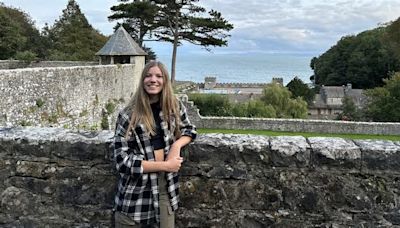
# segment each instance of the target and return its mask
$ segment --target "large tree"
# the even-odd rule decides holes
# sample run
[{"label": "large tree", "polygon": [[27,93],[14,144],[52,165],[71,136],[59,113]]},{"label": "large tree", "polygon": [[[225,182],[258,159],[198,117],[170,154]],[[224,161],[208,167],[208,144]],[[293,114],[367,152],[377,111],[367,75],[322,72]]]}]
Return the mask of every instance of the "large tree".
[{"label": "large tree", "polygon": [[366,91],[367,101],[365,111],[366,117],[374,121],[387,122],[400,122],[400,74],[399,72],[392,75],[389,79],[385,79],[384,82],[385,83],[383,87],[379,87],[372,89]]},{"label": "large tree", "polygon": [[107,38],[92,27],[89,23],[85,16],[81,11],[79,6],[75,0],[69,0],[66,9],[63,10],[63,13],[57,21],[49,28],[45,28],[45,34],[51,41],[50,59],[55,60],[79,60],[83,61],[95,59],[95,53],[104,45],[107,40]]},{"label": "large tree", "polygon": [[[133,36],[138,38],[140,44],[146,35],[151,39],[173,43],[173,47],[171,69],[171,80],[175,82],[175,74],[177,49],[183,40],[196,45],[200,45],[209,50],[210,46],[227,46],[228,32],[233,29],[233,25],[223,18],[220,12],[213,10],[206,12],[206,8],[196,5],[200,0],[177,0],[173,1],[159,0],[148,1],[135,0],[131,3],[124,3],[111,8],[116,13],[110,16],[110,19],[123,19],[125,24],[130,25]],[[130,1],[128,0],[121,0],[124,2]]]},{"label": "large tree", "polygon": [[292,94],[292,98],[301,97],[309,104],[313,101],[315,94],[314,90],[310,88],[309,87],[309,86],[300,79],[297,77],[296,77],[290,81],[286,86]]},{"label": "large tree", "polygon": [[23,52],[27,53],[28,52],[35,56],[42,57],[44,52],[44,47],[39,31],[35,28],[34,23],[28,15],[20,10],[9,7],[7,7],[2,3],[0,3],[0,59],[16,58],[18,54]]},{"label": "large tree", "polygon": [[391,72],[400,70],[400,41],[399,36],[400,18],[393,22],[374,29],[363,32],[357,35],[346,36],[340,39],[340,41],[326,52],[317,58],[311,59],[311,67],[314,71],[314,77],[316,84],[323,85],[334,85],[338,86],[352,83],[353,87],[364,89],[372,88],[383,85],[382,79],[387,78]]},{"label": "large tree", "polygon": [[291,92],[285,87],[279,84],[275,83],[271,83],[264,88],[263,93],[261,100],[267,105],[271,105],[274,109],[278,118],[307,118],[307,103],[300,97],[294,98],[296,99],[291,98],[292,96]]}]

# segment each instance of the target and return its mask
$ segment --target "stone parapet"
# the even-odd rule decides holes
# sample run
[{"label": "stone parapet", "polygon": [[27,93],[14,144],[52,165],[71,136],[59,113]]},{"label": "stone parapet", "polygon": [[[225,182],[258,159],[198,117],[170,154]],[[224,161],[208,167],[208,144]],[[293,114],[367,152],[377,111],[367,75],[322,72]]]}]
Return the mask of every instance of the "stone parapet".
[{"label": "stone parapet", "polygon": [[79,66],[83,66],[98,65],[98,62],[84,61],[32,61],[12,60],[0,60],[0,70],[4,70],[22,68],[28,68],[49,67],[64,67]]},{"label": "stone parapet", "polygon": [[[198,139],[183,150],[184,161],[181,171],[181,207],[177,213],[177,227],[381,227],[393,227],[400,226],[400,192],[400,142],[368,140],[348,140],[340,138],[332,138],[289,136],[272,137],[248,135],[222,134],[199,135]],[[117,175],[111,161],[111,144],[113,136],[112,131],[90,132],[80,132],[55,128],[4,128],[0,129],[0,185],[0,227],[111,227],[112,207]]]}]

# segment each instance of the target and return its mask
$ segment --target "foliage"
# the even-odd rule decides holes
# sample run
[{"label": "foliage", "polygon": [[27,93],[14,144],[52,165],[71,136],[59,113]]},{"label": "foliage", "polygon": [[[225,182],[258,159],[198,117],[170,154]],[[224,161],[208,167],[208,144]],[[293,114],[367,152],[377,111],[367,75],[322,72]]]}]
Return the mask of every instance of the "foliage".
[{"label": "foliage", "polygon": [[339,114],[337,118],[339,120],[354,121],[358,121],[362,120],[362,111],[356,107],[355,103],[354,102],[351,97],[347,96],[345,96],[342,100],[342,109],[343,109],[342,113]]},{"label": "foliage", "polygon": [[115,110],[116,104],[111,101],[108,101],[105,106],[105,110],[106,110],[108,114],[112,114]]},{"label": "foliage", "polygon": [[306,119],[308,114],[307,103],[303,98],[299,97],[298,97],[294,99],[289,99],[286,117],[293,118]]},{"label": "foliage", "polygon": [[20,57],[22,53],[27,52],[32,53],[32,56],[36,56],[43,57],[44,50],[45,46],[42,42],[42,39],[38,30],[34,27],[34,23],[28,15],[18,9],[7,7],[4,4],[0,3],[0,59],[5,59],[14,58],[18,52]]},{"label": "foliage", "polygon": [[107,18],[110,20],[123,20],[122,24],[118,23],[115,29],[117,29],[121,24],[125,28],[127,32],[131,34],[133,38],[138,44],[139,46],[143,47],[143,41],[146,34],[153,30],[157,28],[155,22],[157,15],[158,10],[159,12],[158,6],[150,1],[134,1],[131,3],[122,3],[118,5],[111,7],[112,15]]},{"label": "foliage", "polygon": [[309,104],[313,101],[315,94],[314,90],[312,89],[300,79],[297,77],[296,77],[290,81],[286,86],[288,89],[292,94],[292,98],[302,97],[305,101]]},{"label": "foliage", "polygon": [[65,10],[64,8],[62,16],[55,22],[53,26],[45,28],[43,35],[48,39],[50,47],[49,48],[49,60],[61,60],[82,61],[95,60],[95,54],[106,42],[107,38],[101,34],[90,25],[75,0],[69,0],[69,1]]},{"label": "foliage", "polygon": [[200,112],[201,115],[206,116],[230,116],[230,113],[231,105],[229,101],[227,96],[215,94],[189,94],[189,99],[194,102],[197,107],[199,108]]},{"label": "foliage", "polygon": [[255,100],[244,103],[240,103],[234,104],[233,103],[230,111],[231,116],[239,117],[270,118],[274,118],[276,117],[276,113],[274,109],[271,105],[266,105],[262,102],[259,100]]},{"label": "foliage", "polygon": [[37,55],[34,53],[30,51],[25,51],[21,52],[18,52],[16,53],[14,58],[18,60],[22,60],[24,61],[31,62],[37,60]]},{"label": "foliage", "polygon": [[400,74],[398,71],[389,78],[384,80],[385,85],[383,87],[379,87],[372,89],[366,91],[367,101],[365,112],[366,116],[372,120],[381,122],[385,121],[390,122],[400,122]]},{"label": "foliage", "polygon": [[389,25],[380,27],[375,29],[363,32],[357,35],[345,36],[326,52],[317,58],[313,58],[310,65],[314,72],[314,78],[319,85],[334,85],[338,86],[350,83],[356,88],[365,89],[372,88],[383,85],[383,79],[388,77],[391,72],[400,70],[400,36],[398,31],[400,30],[400,18]]},{"label": "foliage", "polygon": [[263,94],[261,98],[265,105],[271,105],[276,112],[276,118],[307,118],[307,104],[302,98],[298,97],[294,99],[291,98],[292,96],[291,92],[286,88],[281,85],[276,83],[271,83],[263,90]]},{"label": "foliage", "polygon": [[122,24],[118,22],[114,29],[120,28],[118,27],[123,26],[126,30],[144,51],[148,54],[145,58],[145,61],[155,60],[157,58],[156,54],[150,47],[146,47],[143,43],[145,35],[155,28],[154,22],[158,11],[158,7],[150,1],[134,1],[131,3],[122,3],[118,5],[110,7],[113,12],[113,14],[107,18],[112,21],[117,20],[123,20]]},{"label": "foliage", "polygon": [[100,126],[102,130],[109,130],[109,126],[108,119],[107,115],[104,115],[103,113],[101,121],[101,126]]},{"label": "foliage", "polygon": [[[208,49],[211,46],[227,46],[227,41],[226,39],[229,35],[225,33],[233,29],[233,25],[228,23],[218,11],[211,10],[207,13],[205,8],[195,4],[200,0],[187,0],[180,3],[176,1],[169,1],[161,0],[147,1],[133,0],[132,3],[122,3],[111,8],[115,13],[108,18],[112,20],[119,19],[124,19],[124,24],[129,26],[128,30],[133,36],[137,38],[139,44],[142,44],[145,35],[156,40],[169,42],[173,43],[171,74],[171,79],[174,83],[175,77],[175,69],[177,48],[183,40],[193,44],[203,46]],[[126,2],[129,0],[121,0]]]},{"label": "foliage", "polygon": [[40,98],[36,100],[36,106],[39,108],[43,107],[45,103],[45,101]]},{"label": "foliage", "polygon": [[275,118],[276,116],[276,112],[274,108],[270,105],[265,105],[262,101],[258,100],[253,100],[255,101],[250,101],[246,103],[245,102],[246,108],[246,113],[247,111],[246,117],[258,117],[271,118]]},{"label": "foliage", "polygon": [[[285,88],[281,86],[277,87],[273,86],[270,87],[274,89],[267,89],[266,96],[262,100],[258,99],[249,101],[244,103],[230,103],[228,98],[226,95],[214,94],[189,94],[189,99],[192,100],[199,109],[202,116],[228,116],[243,117],[266,118],[307,118],[307,104],[302,98],[290,99],[290,92]],[[271,96],[276,95],[278,96]]]}]

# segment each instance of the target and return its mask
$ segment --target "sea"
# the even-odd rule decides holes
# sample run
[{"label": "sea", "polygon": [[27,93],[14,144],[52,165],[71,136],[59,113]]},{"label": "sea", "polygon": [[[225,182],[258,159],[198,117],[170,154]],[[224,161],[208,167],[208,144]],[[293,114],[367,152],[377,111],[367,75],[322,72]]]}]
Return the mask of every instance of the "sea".
[{"label": "sea", "polygon": [[[310,78],[314,73],[310,67],[310,62],[314,55],[300,54],[283,54],[255,53],[236,54],[195,53],[190,54],[186,53],[182,54],[178,52],[176,68],[176,80],[183,81],[204,82],[204,78],[208,76],[212,76],[217,78],[217,82],[222,83],[268,83],[272,81],[272,78],[283,78],[284,85],[290,82],[294,77],[298,77],[305,83],[311,83]],[[171,55],[157,55],[157,59],[162,62],[170,69],[171,63]]]}]

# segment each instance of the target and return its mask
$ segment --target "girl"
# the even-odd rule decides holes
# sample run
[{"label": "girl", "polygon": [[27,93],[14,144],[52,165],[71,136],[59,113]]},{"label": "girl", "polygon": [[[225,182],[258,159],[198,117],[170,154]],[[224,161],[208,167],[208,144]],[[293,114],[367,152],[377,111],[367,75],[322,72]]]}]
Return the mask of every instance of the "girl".
[{"label": "girl", "polygon": [[195,139],[197,133],[194,125],[190,123],[184,106],[174,95],[171,83],[166,68],[161,62],[152,61],[144,66],[137,92],[126,108],[121,111],[117,119],[114,140],[114,156],[119,176],[118,188],[115,198],[115,227],[174,227],[175,219],[174,212],[178,207],[179,198],[178,191],[178,172],[183,160],[180,154],[181,148]]}]

